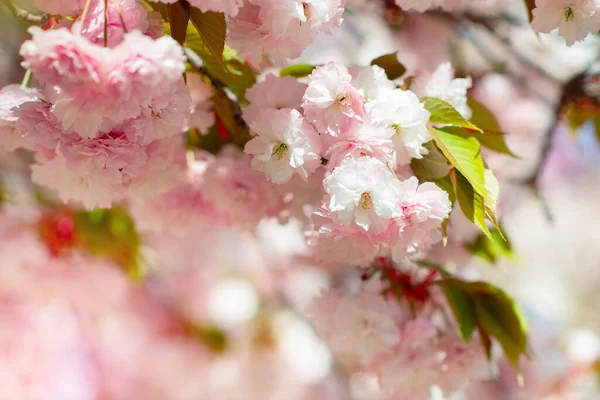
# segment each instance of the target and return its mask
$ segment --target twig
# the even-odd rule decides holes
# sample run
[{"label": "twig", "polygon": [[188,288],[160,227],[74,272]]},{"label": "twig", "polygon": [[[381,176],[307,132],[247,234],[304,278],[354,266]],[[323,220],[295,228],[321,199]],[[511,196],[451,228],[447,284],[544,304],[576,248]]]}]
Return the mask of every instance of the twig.
[{"label": "twig", "polygon": [[108,43],[108,0],[104,0],[104,47],[107,47]]},{"label": "twig", "polygon": [[39,15],[33,14],[13,4],[11,0],[1,0],[2,2],[11,12],[16,18],[32,23],[40,25],[44,24],[50,17],[49,15]]},{"label": "twig", "polygon": [[117,11],[124,33],[128,33],[128,29],[127,28],[121,11],[120,6],[117,0],[113,0],[114,5]]},{"label": "twig", "polygon": [[534,169],[525,182],[534,192],[540,200],[547,218],[550,222],[553,220],[551,212],[548,206],[540,192],[540,178],[547,164],[552,147],[554,135],[561,120],[561,115],[565,106],[575,98],[584,94],[582,85],[585,78],[585,72],[574,77],[570,81],[563,85],[560,99],[555,106],[553,116],[553,120],[549,127],[545,133],[543,140],[540,157],[538,162]]}]

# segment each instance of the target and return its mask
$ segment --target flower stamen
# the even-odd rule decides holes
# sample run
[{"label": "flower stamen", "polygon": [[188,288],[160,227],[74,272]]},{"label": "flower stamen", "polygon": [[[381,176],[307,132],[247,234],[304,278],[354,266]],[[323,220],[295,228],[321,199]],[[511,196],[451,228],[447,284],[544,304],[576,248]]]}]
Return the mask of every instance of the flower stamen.
[{"label": "flower stamen", "polygon": [[570,7],[569,7],[565,9],[563,17],[566,22],[570,22],[573,21],[575,16],[574,13],[573,9]]},{"label": "flower stamen", "polygon": [[371,209],[371,208],[373,204],[372,199],[369,192],[365,192],[364,193],[363,192],[359,201],[359,207],[366,211]]},{"label": "flower stamen", "polygon": [[280,160],[287,154],[288,150],[288,146],[284,143],[280,143],[274,150],[273,149],[272,156],[277,156],[277,159]]}]

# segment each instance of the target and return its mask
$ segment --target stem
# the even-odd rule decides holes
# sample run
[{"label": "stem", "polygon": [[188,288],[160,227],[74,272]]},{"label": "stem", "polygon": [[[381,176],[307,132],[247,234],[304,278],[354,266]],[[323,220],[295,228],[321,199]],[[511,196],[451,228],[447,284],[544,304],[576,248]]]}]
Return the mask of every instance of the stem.
[{"label": "stem", "polygon": [[122,28],[125,33],[128,33],[128,30],[124,21],[123,16],[120,9],[120,6],[117,0],[113,0],[113,2],[117,11],[120,21]]},{"label": "stem", "polygon": [[39,15],[31,13],[14,5],[10,0],[1,0],[3,4],[7,7],[16,18],[24,20],[32,23],[41,25],[45,23],[51,16],[46,14],[42,15]]},{"label": "stem", "polygon": [[104,47],[107,47],[108,39],[108,0],[104,0]]},{"label": "stem", "polygon": [[31,79],[32,74],[32,70],[31,69],[27,69],[23,78],[21,85],[21,89],[24,89],[28,87]]},{"label": "stem", "polygon": [[84,23],[90,7],[91,1],[92,0],[86,0],[86,2],[82,13],[80,19],[81,25],[81,29],[83,29]]},{"label": "stem", "polygon": [[2,4],[4,4],[16,18],[32,23],[41,25],[45,23],[50,17],[50,15],[39,15],[33,14],[25,10],[18,7],[11,2],[11,0],[1,0]]}]

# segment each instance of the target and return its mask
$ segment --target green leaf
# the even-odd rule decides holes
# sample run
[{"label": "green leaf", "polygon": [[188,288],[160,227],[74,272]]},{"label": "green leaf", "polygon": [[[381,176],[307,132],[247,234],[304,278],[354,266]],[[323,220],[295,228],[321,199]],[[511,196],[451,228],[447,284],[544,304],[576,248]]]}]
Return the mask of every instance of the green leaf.
[{"label": "green leaf", "polygon": [[473,137],[464,137],[456,134],[443,128],[433,128],[429,130],[435,142],[444,155],[457,170],[469,181],[476,192],[483,196],[487,195],[485,187],[485,169],[483,160],[480,153],[480,143]]},{"label": "green leaf", "polygon": [[505,259],[513,263],[518,263],[517,256],[513,253],[512,246],[509,240],[502,235],[498,229],[490,229],[491,239],[482,234],[472,242],[466,245],[466,247],[472,254],[485,260],[492,264],[496,263],[498,259]]},{"label": "green leaf", "polygon": [[243,103],[245,98],[245,91],[256,83],[256,75],[253,69],[244,61],[239,59],[233,50],[227,47],[224,48],[222,61],[214,58],[196,29],[189,27],[185,46],[198,56],[202,61],[201,71],[209,76],[213,83],[225,86],[238,97],[238,101]]},{"label": "green leaf", "polygon": [[[456,197],[451,178],[449,175],[443,178],[433,181],[436,185],[446,192],[448,193],[450,202],[453,208],[456,201]],[[445,247],[447,240],[447,229],[449,218],[447,218],[442,222],[441,229],[442,233]]]},{"label": "green leaf", "polygon": [[421,182],[428,181],[432,181],[446,177],[452,167],[448,162],[448,161],[433,142],[429,142],[423,146],[428,150],[428,154],[423,156],[423,158],[419,159],[413,158],[411,161],[411,167],[415,175]]},{"label": "green leaf", "polygon": [[280,73],[280,77],[291,76],[298,78],[304,77],[310,75],[315,68],[316,67],[308,64],[293,64],[281,69]]},{"label": "green leaf", "polygon": [[450,104],[440,99],[431,97],[424,97],[420,99],[426,109],[430,111],[431,115],[430,118],[430,122],[438,124],[457,126],[475,130],[482,133],[484,131],[467,120]]},{"label": "green leaf", "polygon": [[203,134],[194,129],[190,130],[187,134],[187,138],[186,145],[188,149],[202,149],[216,155],[225,144],[234,144],[242,149],[251,138],[248,128],[241,120],[233,102],[222,89],[213,88],[214,95],[212,96],[213,107],[220,122],[227,131],[226,138],[219,134],[218,121],[216,125],[210,128],[207,133]]},{"label": "green leaf", "polygon": [[518,362],[521,355],[527,356],[528,341],[527,336],[527,325],[520,311],[512,298],[499,288],[485,282],[467,282],[456,279],[446,279],[439,282],[450,304],[459,325],[463,338],[470,338],[476,326],[479,330],[482,343],[489,358],[491,346],[490,340],[492,336],[499,342],[511,364],[518,370]]},{"label": "green leaf", "polygon": [[502,347],[509,361],[517,370],[520,356],[523,355],[527,356],[527,327],[525,321],[513,300],[502,290],[484,282],[471,283],[471,286],[477,317],[481,324],[482,330],[489,336],[496,338]]},{"label": "green leaf", "polygon": [[225,45],[226,35],[226,21],[223,13],[210,12],[203,12],[192,6],[190,14],[190,19],[193,25],[196,29],[206,50],[203,54],[209,53],[217,62],[223,64],[223,53]]},{"label": "green leaf", "polygon": [[475,306],[472,300],[469,296],[469,293],[459,286],[452,284],[453,280],[448,280],[446,281],[441,281],[440,285],[449,304],[452,310],[459,327],[459,332],[464,340],[468,342],[477,326],[477,317],[475,311]]},{"label": "green leaf", "polygon": [[227,349],[228,345],[228,339],[224,331],[219,328],[215,327],[203,327],[193,326],[193,334],[207,346],[211,349],[216,353],[223,353]]},{"label": "green leaf", "polygon": [[380,67],[385,70],[388,79],[393,80],[399,78],[405,74],[406,70],[405,66],[398,61],[397,52],[394,53],[383,55],[375,59],[371,63],[371,65],[375,65]]},{"label": "green leaf", "polygon": [[491,238],[491,234],[485,222],[486,213],[484,197],[474,191],[472,186],[462,174],[456,170],[452,170],[450,176],[458,203],[464,215],[479,228],[486,236]]},{"label": "green leaf", "polygon": [[459,127],[446,127],[442,129],[447,132],[450,132],[456,135],[464,137],[475,137],[480,143],[480,144],[496,152],[508,155],[514,158],[519,158],[508,147],[504,139],[506,134],[501,132],[496,132],[486,131],[482,134],[477,132],[469,131]]},{"label": "green leaf", "polygon": [[173,38],[182,46],[185,41],[187,32],[187,28],[190,17],[190,7],[188,3],[184,1],[180,1],[172,4],[167,4],[167,11],[169,19],[170,33]]},{"label": "green leaf", "polygon": [[498,122],[496,118],[492,112],[485,106],[473,98],[469,97],[467,100],[468,105],[472,111],[472,115],[471,120],[472,123],[486,131],[498,132],[502,131]]},{"label": "green leaf", "polygon": [[93,255],[110,259],[123,268],[132,278],[138,280],[144,276],[140,268],[140,239],[133,221],[124,209],[118,208],[110,209],[97,209],[90,211],[83,211],[76,214],[76,229],[78,242]]}]

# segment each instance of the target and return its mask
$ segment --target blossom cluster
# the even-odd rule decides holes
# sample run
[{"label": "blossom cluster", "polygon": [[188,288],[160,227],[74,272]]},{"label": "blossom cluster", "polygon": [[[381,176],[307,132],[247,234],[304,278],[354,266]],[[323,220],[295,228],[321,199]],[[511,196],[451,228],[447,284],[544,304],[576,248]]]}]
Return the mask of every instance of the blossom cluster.
[{"label": "blossom cluster", "polygon": [[[329,34],[333,28],[340,26],[344,9],[344,0],[291,0],[287,1],[271,0],[246,0],[241,8],[229,8],[229,10],[235,9],[236,14],[228,13],[234,17],[229,19],[228,43],[239,52],[240,56],[250,61],[251,64],[258,66],[264,64],[267,57],[280,64],[289,59],[297,58],[305,47],[309,45],[319,33]],[[241,6],[243,0],[211,1],[215,3],[224,4],[236,2]]]},{"label": "blossom cluster", "polygon": [[[173,174],[178,172],[182,163],[181,134],[190,113],[191,103],[190,93],[182,78],[185,68],[185,57],[182,49],[172,38],[165,36],[155,39],[151,36],[157,32],[136,30],[111,37],[110,46],[104,47],[98,43],[97,25],[103,25],[102,16],[91,13],[81,29],[81,20],[76,20],[72,28],[60,27],[46,31],[36,27],[29,28],[32,38],[22,45],[23,66],[29,69],[43,88],[37,91],[30,89],[17,90],[14,86],[3,90],[10,103],[7,107],[9,115],[3,119],[11,124],[9,134],[13,141],[21,140],[19,146],[36,151],[37,165],[32,167],[34,181],[56,190],[64,201],[74,200],[82,202],[88,208],[108,206],[125,197],[167,190],[171,184]],[[127,9],[127,2],[123,0],[120,12],[130,11],[123,22],[116,15],[112,15],[115,24],[128,23],[140,27],[150,27],[149,21],[132,23],[131,18],[147,18],[146,11],[136,14]]]},{"label": "blossom cluster", "polygon": [[[428,154],[424,144],[431,140],[428,128],[430,114],[414,92],[397,87],[387,76],[385,70],[375,65],[348,68],[338,63],[331,63],[315,68],[304,84],[292,77],[276,77],[271,74],[248,91],[247,97],[251,104],[244,109],[244,118],[255,136],[246,144],[245,152],[253,156],[252,168],[263,172],[268,180],[276,184],[285,184],[295,176],[307,181],[320,170],[323,196],[312,215],[313,227],[308,233],[309,242],[317,258],[323,262],[345,265],[368,265],[376,255],[392,253],[396,261],[421,253],[442,238],[439,229],[443,220],[447,218],[451,207],[447,193],[432,183],[419,184],[416,177],[398,177],[406,174],[411,160]],[[466,102],[466,91],[470,84],[469,79],[455,79],[451,64],[442,64],[428,80],[421,85],[423,94],[441,98],[451,103],[466,115],[471,114]]]},{"label": "blossom cluster", "polygon": [[338,289],[328,289],[307,310],[308,319],[328,345],[340,364],[350,376],[350,384],[359,399],[430,399],[430,387],[437,387],[447,394],[455,393],[470,379],[476,379],[485,377],[486,359],[476,342],[467,344],[451,330],[440,330],[431,320],[424,318],[412,319],[408,310],[394,301],[389,301],[373,290],[363,290],[355,294],[347,294]]}]

